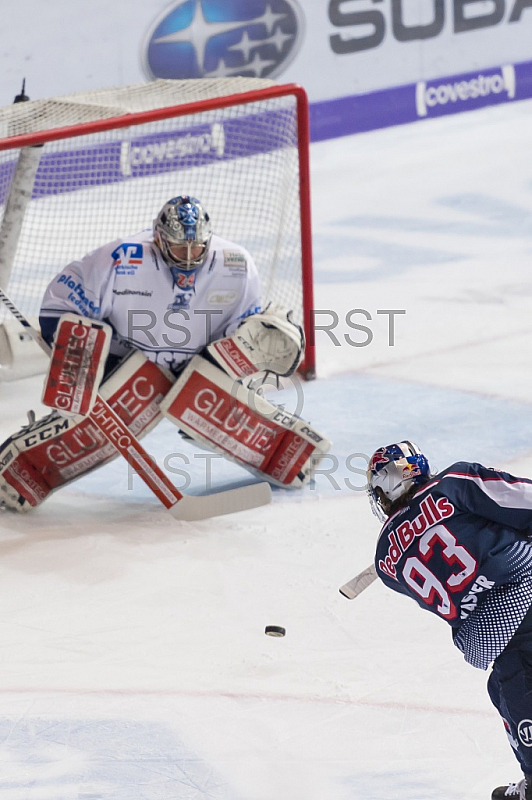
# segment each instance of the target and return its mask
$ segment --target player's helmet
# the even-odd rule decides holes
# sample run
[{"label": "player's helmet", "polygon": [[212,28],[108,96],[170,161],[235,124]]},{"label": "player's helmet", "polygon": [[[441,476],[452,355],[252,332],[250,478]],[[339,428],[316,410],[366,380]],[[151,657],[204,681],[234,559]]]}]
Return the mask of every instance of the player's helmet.
[{"label": "player's helmet", "polygon": [[164,258],[169,265],[187,271],[194,270],[205,261],[212,233],[209,216],[198,199],[185,195],[172,198],[165,204],[153,222],[154,240],[160,249]]},{"label": "player's helmet", "polygon": [[426,483],[432,475],[428,459],[421,452],[417,445],[409,441],[403,441],[397,444],[393,444],[379,448],[372,456],[369,462],[367,472],[367,491],[373,512],[383,523],[390,514],[394,503],[412,488]]}]

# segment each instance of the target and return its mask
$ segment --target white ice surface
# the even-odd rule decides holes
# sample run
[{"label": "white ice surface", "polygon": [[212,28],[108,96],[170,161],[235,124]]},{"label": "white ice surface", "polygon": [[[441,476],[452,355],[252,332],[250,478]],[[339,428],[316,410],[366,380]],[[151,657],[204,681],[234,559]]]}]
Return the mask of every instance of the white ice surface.
[{"label": "white ice surface", "polygon": [[[317,474],[314,485],[295,495],[276,490],[271,507],[199,523],[176,523],[118,461],[59,492],[33,514],[0,516],[0,800],[429,800],[487,800],[493,787],[521,776],[485,687],[487,674],[469,667],[451,643],[449,627],[377,583],[351,603],[338,594],[338,587],[371,562],[378,527],[362,492],[364,457],[380,445],[407,437],[419,442],[439,468],[460,457],[532,476],[531,356],[532,346],[532,103],[525,102],[313,145],[312,174],[317,308],[337,314],[336,340],[317,330],[319,380],[304,386],[302,414],[334,440],[329,475]],[[170,466],[183,469],[187,457],[195,492],[206,483],[202,453],[182,444],[170,424],[162,424],[143,441],[161,463],[171,453]],[[40,378],[0,386],[0,434],[5,437],[25,421],[25,408],[39,408]],[[215,486],[247,476],[239,468],[214,462],[212,480]],[[346,315],[358,308],[368,312],[347,318],[372,329],[372,342],[356,348],[369,337],[346,323]],[[390,346],[388,317],[377,310],[406,310],[395,317],[394,344]],[[284,640],[264,636],[267,623],[287,627]],[[295,388],[285,390],[287,407],[298,402]],[[334,316],[323,314],[317,323],[330,323]]]}]

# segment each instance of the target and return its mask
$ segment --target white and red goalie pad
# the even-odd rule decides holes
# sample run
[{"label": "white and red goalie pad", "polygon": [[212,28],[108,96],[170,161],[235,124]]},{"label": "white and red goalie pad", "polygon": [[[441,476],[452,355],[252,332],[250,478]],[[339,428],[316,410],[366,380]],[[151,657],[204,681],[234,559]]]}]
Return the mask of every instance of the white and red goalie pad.
[{"label": "white and red goalie pad", "polygon": [[308,423],[284,411],[229,377],[200,356],[195,356],[160,405],[161,412],[184,432],[210,449],[220,453],[273,483],[288,488],[299,488],[308,481],[317,462],[330,449],[331,443],[323,437]]},{"label": "white and red goalie pad", "polygon": [[88,415],[92,410],[102,378],[111,340],[112,330],[108,324],[68,313],[62,316],[57,327],[50,363],[43,390],[42,401],[44,405],[54,408],[63,416]]},{"label": "white and red goalie pad", "polygon": [[[117,451],[89,417],[63,418],[52,412],[46,417],[24,428],[8,440],[0,454],[0,484],[7,484],[13,491],[14,499],[11,507],[23,511],[38,505],[52,492],[111,460],[117,455]],[[137,438],[141,438],[161,420],[160,402],[175,381],[173,375],[145,358],[140,352],[135,351],[112,374],[101,387],[101,394],[127,427]]]}]

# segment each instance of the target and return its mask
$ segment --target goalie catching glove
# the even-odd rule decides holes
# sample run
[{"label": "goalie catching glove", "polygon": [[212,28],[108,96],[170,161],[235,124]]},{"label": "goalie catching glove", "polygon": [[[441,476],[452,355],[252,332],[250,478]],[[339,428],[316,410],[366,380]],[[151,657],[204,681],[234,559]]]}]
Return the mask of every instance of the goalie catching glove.
[{"label": "goalie catching glove", "polygon": [[212,360],[219,365],[226,374],[235,379],[244,379],[262,371],[271,372],[283,377],[289,376],[295,372],[303,357],[305,344],[303,330],[292,319],[292,313],[279,306],[269,304],[264,311],[246,318],[232,335],[207,346],[206,350]]}]

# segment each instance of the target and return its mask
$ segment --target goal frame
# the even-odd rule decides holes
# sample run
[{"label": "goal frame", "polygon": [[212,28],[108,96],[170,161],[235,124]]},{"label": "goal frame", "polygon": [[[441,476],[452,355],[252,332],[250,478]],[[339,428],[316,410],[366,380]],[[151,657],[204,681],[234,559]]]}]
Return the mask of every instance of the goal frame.
[{"label": "goal frame", "polygon": [[306,340],[305,356],[298,369],[299,374],[307,381],[316,377],[316,357],[313,330],[313,275],[310,182],[310,133],[308,97],[303,87],[292,83],[266,87],[225,96],[205,99],[146,111],[134,112],[99,120],[61,127],[46,129],[39,132],[15,135],[0,140],[0,151],[38,146],[55,140],[72,138],[87,134],[98,133],[164,119],[169,119],[190,114],[292,95],[296,100],[297,131],[299,160],[299,187],[303,326]]}]

